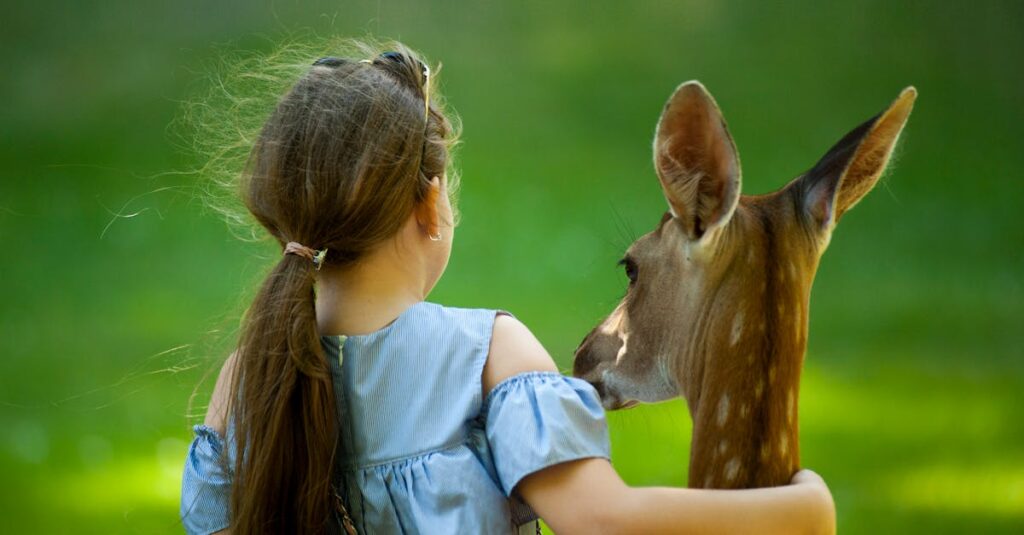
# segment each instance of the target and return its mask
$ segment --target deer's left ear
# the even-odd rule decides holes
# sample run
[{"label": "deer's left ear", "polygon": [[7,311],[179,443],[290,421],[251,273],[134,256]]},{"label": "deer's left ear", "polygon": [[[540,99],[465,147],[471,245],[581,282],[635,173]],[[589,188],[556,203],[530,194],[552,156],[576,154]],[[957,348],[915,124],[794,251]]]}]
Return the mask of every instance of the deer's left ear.
[{"label": "deer's left ear", "polygon": [[796,182],[806,212],[820,228],[831,228],[844,213],[851,208],[875,186],[886,167],[895,145],[912,109],[917,93],[915,88],[908,86],[888,108],[851,131],[830,149],[815,166]]},{"label": "deer's left ear", "polygon": [[702,84],[695,80],[680,85],[665,106],[657,126],[654,142],[654,165],[664,193],[673,214],[680,223],[691,240],[698,240],[711,230],[728,222],[736,208],[740,193],[740,164],[735,146],[718,106]]}]

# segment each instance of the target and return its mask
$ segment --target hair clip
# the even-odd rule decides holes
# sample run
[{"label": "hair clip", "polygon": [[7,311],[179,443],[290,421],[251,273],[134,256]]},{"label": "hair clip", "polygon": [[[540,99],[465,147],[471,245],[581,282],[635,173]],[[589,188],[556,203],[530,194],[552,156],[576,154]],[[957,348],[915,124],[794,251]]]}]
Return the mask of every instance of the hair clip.
[{"label": "hair clip", "polygon": [[313,62],[312,66],[318,66],[337,67],[347,62],[346,60],[336,57],[328,56],[320,58]]},{"label": "hair clip", "polygon": [[[424,122],[427,123],[429,119],[429,106],[430,100],[429,91],[430,87],[429,83],[430,69],[423,61],[415,60],[421,68],[423,82],[421,87],[424,103]],[[380,54],[378,58],[387,60],[398,63],[402,63],[404,57],[401,53],[394,51],[387,51]],[[377,60],[363,59],[359,63],[367,63],[372,65]]]}]

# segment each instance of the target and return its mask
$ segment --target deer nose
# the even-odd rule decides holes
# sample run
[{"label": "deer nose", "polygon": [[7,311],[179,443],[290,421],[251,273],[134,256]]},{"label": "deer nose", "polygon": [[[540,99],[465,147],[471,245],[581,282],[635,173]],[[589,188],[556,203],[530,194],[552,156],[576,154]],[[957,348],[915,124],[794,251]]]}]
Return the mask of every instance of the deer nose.
[{"label": "deer nose", "polygon": [[[584,347],[579,350],[575,353],[573,364],[573,376],[579,378],[591,381],[592,379],[599,380],[600,374],[594,373],[598,367],[600,361],[593,352]],[[596,377],[588,377],[588,375],[596,375]]]},{"label": "deer nose", "polygon": [[600,357],[594,349],[595,344],[596,328],[586,335],[577,348],[574,353],[573,366],[573,376],[589,380],[586,376],[596,368],[600,363]]},{"label": "deer nose", "polygon": [[600,381],[604,371],[615,365],[615,357],[622,347],[622,340],[615,336],[610,336],[595,327],[583,340],[574,353],[573,368],[573,376],[593,382]]}]

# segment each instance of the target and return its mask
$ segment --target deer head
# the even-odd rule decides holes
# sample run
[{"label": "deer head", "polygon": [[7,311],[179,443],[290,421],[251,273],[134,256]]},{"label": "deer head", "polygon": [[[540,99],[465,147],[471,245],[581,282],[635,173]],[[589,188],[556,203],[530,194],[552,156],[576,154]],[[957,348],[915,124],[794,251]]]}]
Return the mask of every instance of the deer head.
[{"label": "deer head", "polygon": [[717,103],[698,81],[681,84],[664,107],[653,142],[655,170],[669,208],[655,229],[631,244],[621,261],[630,284],[625,296],[611,314],[587,335],[575,353],[574,374],[594,384],[608,410],[684,396],[694,422],[689,475],[689,486],[733,488],[784,485],[798,468],[797,399],[807,336],[809,294],[819,259],[829,243],[835,224],[879,181],[916,98],[916,89],[907,87],[887,109],[847,133],[811,169],[770,195],[741,196],[740,160]]}]

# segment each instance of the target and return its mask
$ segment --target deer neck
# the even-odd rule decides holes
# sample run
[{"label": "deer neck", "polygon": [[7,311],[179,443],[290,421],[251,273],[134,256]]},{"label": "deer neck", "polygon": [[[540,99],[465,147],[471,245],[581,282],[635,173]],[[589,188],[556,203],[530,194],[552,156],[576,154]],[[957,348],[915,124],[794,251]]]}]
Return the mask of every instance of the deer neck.
[{"label": "deer neck", "polygon": [[[737,254],[731,269],[748,269],[743,288],[722,289],[716,298],[703,306],[694,320],[702,325],[697,331],[700,335],[688,344],[687,369],[677,375],[688,403],[694,425],[689,468],[689,486],[708,488],[743,488],[785,485],[799,468],[798,401],[800,377],[806,345],[810,280],[804,274],[816,267],[789,261],[758,261],[750,251]],[[779,258],[779,243],[765,243],[768,259]]]}]

